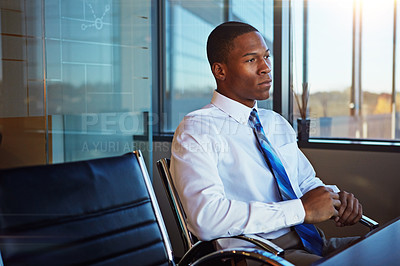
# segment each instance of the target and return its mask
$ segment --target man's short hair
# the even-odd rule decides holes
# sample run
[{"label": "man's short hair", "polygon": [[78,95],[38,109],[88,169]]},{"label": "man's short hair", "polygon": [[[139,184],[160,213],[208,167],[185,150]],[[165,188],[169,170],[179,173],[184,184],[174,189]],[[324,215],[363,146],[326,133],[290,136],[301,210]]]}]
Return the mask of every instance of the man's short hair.
[{"label": "man's short hair", "polygon": [[207,57],[211,67],[214,62],[226,63],[230,51],[233,47],[233,40],[237,37],[243,34],[250,32],[259,31],[251,25],[241,22],[232,21],[219,24],[210,34],[207,41]]}]

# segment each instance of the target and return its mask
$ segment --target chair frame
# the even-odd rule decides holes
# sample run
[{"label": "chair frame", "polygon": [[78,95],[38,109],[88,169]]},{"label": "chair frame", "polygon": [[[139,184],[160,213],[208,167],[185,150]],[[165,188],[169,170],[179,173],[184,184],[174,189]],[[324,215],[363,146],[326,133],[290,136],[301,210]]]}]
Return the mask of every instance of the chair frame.
[{"label": "chair frame", "polygon": [[169,171],[169,159],[164,158],[156,162],[164,187],[165,191],[167,194],[169,202],[173,212],[173,214],[177,224],[179,225],[179,230],[181,234],[181,238],[183,242],[185,251],[191,249],[196,241],[190,232],[187,227],[186,219],[186,215],[174,185],[173,186],[173,181]]},{"label": "chair frame", "polygon": [[145,164],[144,158],[140,150],[135,150],[133,152],[137,159],[142,173],[144,177],[145,184],[150,196],[152,205],[155,212],[155,213],[160,230],[163,237],[163,241],[165,245],[167,253],[168,258],[171,262],[174,261],[172,247],[162,215],[159,207],[158,202],[156,197],[150,180],[151,180],[146,167]]},{"label": "chair frame", "polygon": [[363,214],[359,222],[365,226],[369,227],[370,231],[371,231],[379,227],[379,223],[372,219],[364,215]]},{"label": "chair frame", "polygon": [[[275,266],[289,266],[293,265],[293,264],[276,255],[267,252],[262,250],[256,249],[243,248],[239,251],[235,249],[225,249],[221,251],[216,251],[206,255],[194,262],[191,266],[196,266],[204,264],[205,265],[214,265],[212,260],[220,260],[225,257],[230,259],[234,258],[243,259],[252,259],[257,261],[260,263],[268,263]],[[264,265],[266,264],[261,264]]]}]

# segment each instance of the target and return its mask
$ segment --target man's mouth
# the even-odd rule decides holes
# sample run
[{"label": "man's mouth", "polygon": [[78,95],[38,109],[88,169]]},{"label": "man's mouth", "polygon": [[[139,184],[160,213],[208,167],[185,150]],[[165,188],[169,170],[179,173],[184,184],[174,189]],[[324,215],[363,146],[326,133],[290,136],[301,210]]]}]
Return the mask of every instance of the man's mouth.
[{"label": "man's mouth", "polygon": [[266,80],[258,84],[259,85],[263,85],[270,84],[272,81],[272,79],[267,79],[269,80]]}]

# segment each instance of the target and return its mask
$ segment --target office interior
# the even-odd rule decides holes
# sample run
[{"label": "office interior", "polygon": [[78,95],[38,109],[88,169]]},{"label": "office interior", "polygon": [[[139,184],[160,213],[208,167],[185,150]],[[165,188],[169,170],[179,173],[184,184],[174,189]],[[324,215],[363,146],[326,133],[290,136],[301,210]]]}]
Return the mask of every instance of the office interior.
[{"label": "office interior", "polygon": [[[311,121],[309,140],[299,142],[300,148],[312,163],[318,176],[327,184],[336,184],[339,188],[354,193],[363,205],[364,214],[384,224],[399,216],[400,177],[398,167],[400,160],[400,54],[398,1],[349,0],[205,0],[0,0],[0,169],[35,165],[60,163],[119,155],[138,149],[143,153],[175,252],[179,256],[182,249],[179,236],[155,164],[157,160],[170,156],[173,132],[184,115],[209,103],[216,86],[207,61],[205,49],[207,36],[215,26],[225,21],[236,20],[251,24],[259,30],[272,52],[273,74],[273,87],[270,99],[259,103],[260,107],[274,110],[282,114],[297,129],[297,119],[300,115],[296,97],[301,96],[305,85],[309,90],[309,102],[307,114]],[[362,226],[337,228],[329,221],[321,225],[329,235],[341,236],[366,233]]]}]

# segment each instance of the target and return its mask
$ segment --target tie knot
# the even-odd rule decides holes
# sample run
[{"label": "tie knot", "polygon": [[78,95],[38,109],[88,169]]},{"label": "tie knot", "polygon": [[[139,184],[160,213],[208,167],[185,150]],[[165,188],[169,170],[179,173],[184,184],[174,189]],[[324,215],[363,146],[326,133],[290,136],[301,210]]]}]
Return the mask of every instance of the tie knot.
[{"label": "tie knot", "polygon": [[249,118],[249,122],[251,127],[255,127],[259,124],[261,124],[260,121],[258,114],[256,109],[253,109],[250,114]]}]

